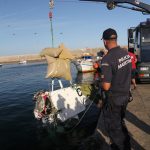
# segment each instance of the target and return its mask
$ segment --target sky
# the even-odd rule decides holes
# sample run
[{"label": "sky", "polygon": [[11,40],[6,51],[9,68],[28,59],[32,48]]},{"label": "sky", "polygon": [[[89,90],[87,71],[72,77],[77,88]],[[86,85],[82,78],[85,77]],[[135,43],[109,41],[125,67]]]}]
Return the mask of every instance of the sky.
[{"label": "sky", "polygon": [[[122,8],[117,7],[112,10],[107,10],[105,3],[87,2],[81,2],[77,0],[54,0],[54,7],[52,10],[53,16],[52,21],[53,33],[53,37],[54,47],[58,47],[62,42],[67,47],[72,50],[88,48],[92,48],[103,47],[103,42],[101,38],[103,31],[108,28],[113,28],[117,31],[118,35],[118,44],[122,46],[127,44],[127,28],[137,26],[140,22],[144,21],[148,18],[150,18],[150,15],[144,15],[140,12],[138,12]],[[38,54],[44,48],[48,47],[52,47],[51,23],[48,16],[50,10],[49,5],[49,0],[0,0],[0,56],[18,55],[31,54]],[[150,0],[142,0],[140,1],[145,2],[150,5]]]}]

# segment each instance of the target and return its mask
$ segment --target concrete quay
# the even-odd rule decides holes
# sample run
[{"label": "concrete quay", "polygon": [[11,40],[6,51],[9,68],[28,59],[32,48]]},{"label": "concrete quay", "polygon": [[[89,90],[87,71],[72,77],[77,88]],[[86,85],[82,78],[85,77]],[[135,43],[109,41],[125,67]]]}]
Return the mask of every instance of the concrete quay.
[{"label": "concrete quay", "polygon": [[134,100],[128,104],[128,106],[126,116],[126,124],[131,138],[132,150],[149,150],[150,148],[150,84],[138,84],[137,88],[136,89],[132,91]]}]

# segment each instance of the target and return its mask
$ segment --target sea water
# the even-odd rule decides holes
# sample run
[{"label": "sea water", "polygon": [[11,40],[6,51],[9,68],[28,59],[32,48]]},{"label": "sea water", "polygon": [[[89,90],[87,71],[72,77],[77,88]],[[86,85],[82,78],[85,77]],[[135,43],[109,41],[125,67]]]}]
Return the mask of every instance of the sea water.
[{"label": "sea water", "polygon": [[[0,69],[0,150],[41,150],[61,150],[70,149],[64,138],[62,134],[61,137],[54,134],[53,129],[47,130],[43,124],[39,121],[34,118],[33,111],[35,104],[32,99],[34,94],[35,93],[40,90],[48,90],[51,88],[50,79],[44,79],[47,71],[47,64],[43,63],[32,63],[28,64],[18,64],[4,65]],[[74,65],[71,66],[71,71],[73,79],[73,83],[74,82],[78,81],[83,78],[77,75],[77,71]],[[68,86],[70,82],[63,80],[63,85]],[[91,77],[90,80],[94,80]]]}]

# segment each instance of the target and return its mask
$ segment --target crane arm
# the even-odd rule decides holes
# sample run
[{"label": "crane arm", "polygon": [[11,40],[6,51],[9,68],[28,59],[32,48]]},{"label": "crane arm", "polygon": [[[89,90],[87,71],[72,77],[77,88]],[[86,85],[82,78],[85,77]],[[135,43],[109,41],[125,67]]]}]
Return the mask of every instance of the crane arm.
[{"label": "crane arm", "polygon": [[128,8],[131,9],[143,12],[145,12],[149,14],[150,14],[150,5],[142,2],[139,0],[81,0],[79,1],[84,1],[99,2],[103,2],[107,4],[107,8],[110,9],[112,9],[119,4],[124,3],[130,4],[137,7],[138,8]]}]

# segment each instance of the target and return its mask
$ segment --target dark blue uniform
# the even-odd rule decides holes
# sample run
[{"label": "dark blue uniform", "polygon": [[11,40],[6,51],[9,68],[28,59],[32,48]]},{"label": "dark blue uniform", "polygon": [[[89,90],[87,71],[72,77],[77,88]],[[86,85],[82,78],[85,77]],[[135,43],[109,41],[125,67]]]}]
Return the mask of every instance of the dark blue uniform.
[{"label": "dark blue uniform", "polygon": [[[116,147],[113,149],[125,150],[130,149],[129,137],[123,120],[125,116],[126,107],[128,102],[131,79],[131,61],[130,57],[126,51],[118,46],[109,50],[108,54],[102,59],[101,68],[102,73],[101,74],[102,82],[111,83],[111,85],[110,89],[107,93],[107,96],[103,110],[104,118],[105,122],[105,126],[109,136],[112,142],[112,147]],[[125,149],[125,145],[128,145],[128,149],[127,146]]]}]

